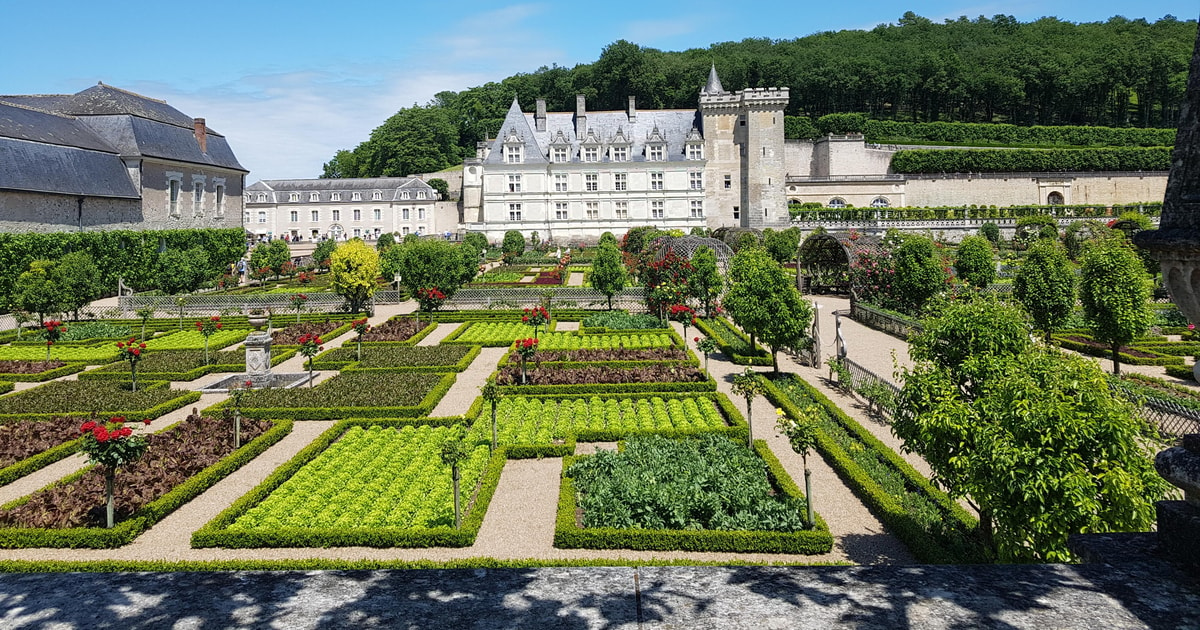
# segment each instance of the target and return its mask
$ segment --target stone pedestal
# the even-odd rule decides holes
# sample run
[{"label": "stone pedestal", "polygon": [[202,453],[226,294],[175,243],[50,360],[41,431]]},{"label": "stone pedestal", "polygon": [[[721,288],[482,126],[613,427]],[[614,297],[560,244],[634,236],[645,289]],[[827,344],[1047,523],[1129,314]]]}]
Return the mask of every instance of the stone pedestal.
[{"label": "stone pedestal", "polygon": [[1161,501],[1156,504],[1159,543],[1170,558],[1187,566],[1193,572],[1200,572],[1200,434],[1192,434],[1184,437],[1182,446],[1173,447],[1160,452],[1155,459],[1156,469],[1163,478],[1184,491],[1184,501]]},{"label": "stone pedestal", "polygon": [[247,377],[256,388],[271,386],[271,352],[272,338],[268,333],[257,331],[247,336],[244,344],[246,359],[246,369]]}]

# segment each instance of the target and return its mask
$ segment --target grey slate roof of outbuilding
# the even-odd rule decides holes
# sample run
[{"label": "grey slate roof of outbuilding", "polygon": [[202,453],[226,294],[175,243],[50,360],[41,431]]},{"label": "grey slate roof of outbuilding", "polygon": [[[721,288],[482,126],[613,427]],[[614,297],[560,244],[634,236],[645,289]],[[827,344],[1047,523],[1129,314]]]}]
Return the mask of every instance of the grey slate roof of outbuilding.
[{"label": "grey slate roof of outbuilding", "polygon": [[61,194],[138,199],[140,195],[130,179],[121,160],[112,153],[0,137],[0,189]]},{"label": "grey slate roof of outbuilding", "polygon": [[[631,124],[626,111],[586,112],[587,128],[593,130],[604,144],[606,152],[600,162],[608,162],[607,147],[619,128],[631,143],[629,162],[647,162],[645,151],[646,139],[655,127],[667,142],[666,161],[681,161],[685,159],[685,141],[692,128],[700,129],[701,123],[697,110],[638,110],[636,114],[636,121]],[[515,100],[493,145],[485,164],[503,164],[502,148],[511,130],[515,128],[525,145],[525,164],[547,162],[551,140],[560,130],[571,144],[571,162],[580,162],[580,140],[575,133],[575,114],[571,112],[552,112],[547,114],[546,132],[535,131],[534,113],[522,113]]]},{"label": "grey slate roof of outbuilding", "polygon": [[[431,201],[436,199],[436,190],[422,179],[414,177],[384,177],[382,178],[344,178],[261,180],[246,187],[246,193],[268,193],[268,203],[286,203],[286,195],[291,192],[306,193],[301,199],[301,203],[312,203],[307,195],[316,192],[319,196],[319,202],[325,203],[331,201],[330,192],[348,192],[379,191],[385,194],[383,201],[401,201],[401,191],[424,191],[428,194],[426,200]],[[350,195],[344,195],[340,202],[351,202]],[[374,200],[367,197],[353,203],[369,202]],[[413,198],[403,201],[417,201],[414,194]],[[247,203],[262,203],[250,199]]]},{"label": "grey slate roof of outbuilding", "polygon": [[0,137],[11,138],[56,145],[76,147],[115,154],[119,150],[77,119],[73,117],[59,115],[8,102],[0,98]]}]

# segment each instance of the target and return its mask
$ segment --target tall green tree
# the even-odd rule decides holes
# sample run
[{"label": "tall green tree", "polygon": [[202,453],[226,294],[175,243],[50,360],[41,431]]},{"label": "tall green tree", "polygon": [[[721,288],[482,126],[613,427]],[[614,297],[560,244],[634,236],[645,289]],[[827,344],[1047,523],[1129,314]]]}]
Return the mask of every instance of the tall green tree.
[{"label": "tall green tree", "polygon": [[1069,318],[1074,308],[1076,299],[1076,277],[1063,247],[1056,242],[1048,239],[1040,239],[1030,247],[1013,283],[1013,294],[1032,317],[1036,327],[1043,332],[1048,343],[1053,332]]},{"label": "tall green tree", "polygon": [[1109,238],[1088,249],[1081,263],[1080,297],[1084,308],[1085,317],[1092,334],[1099,341],[1111,346],[1114,375],[1120,372],[1119,349],[1147,331],[1152,321],[1152,314],[1149,304],[1152,291],[1151,282],[1138,255],[1123,238]]},{"label": "tall green tree", "polygon": [[415,295],[420,288],[437,288],[448,297],[452,297],[462,284],[468,270],[463,268],[469,264],[469,271],[473,274],[476,268],[477,256],[472,248],[468,253],[469,261],[464,260],[463,247],[438,239],[422,239],[399,246],[398,270],[402,277],[402,283],[410,294]]},{"label": "tall green tree", "polygon": [[959,244],[955,261],[955,272],[960,279],[976,288],[985,288],[995,281],[996,276],[995,261],[995,255],[990,241],[982,236],[968,236]]},{"label": "tall green tree", "polygon": [[771,329],[775,317],[781,317],[774,309],[782,307],[775,294],[784,294],[788,288],[795,290],[780,266],[770,256],[764,248],[751,246],[738,252],[731,263],[730,288],[723,302],[732,319],[749,334],[753,342]]},{"label": "tall green tree", "polygon": [[707,317],[713,317],[715,304],[721,293],[724,282],[718,266],[715,253],[710,247],[702,246],[697,249],[692,257],[693,271],[690,285],[693,295],[701,304]]},{"label": "tall green tree", "polygon": [[194,247],[186,250],[168,249],[159,255],[157,270],[157,288],[167,294],[174,295],[196,291],[207,281],[213,279],[207,251],[200,247]]},{"label": "tall green tree", "polygon": [[931,239],[917,235],[906,235],[894,254],[894,272],[893,286],[895,294],[910,314],[919,314],[928,301],[945,289],[947,277],[940,258]]},{"label": "tall green tree", "polygon": [[327,264],[337,246],[337,242],[331,239],[328,239],[319,243],[314,249],[312,256],[313,264],[318,267],[327,268]]},{"label": "tall green tree", "polygon": [[92,256],[87,251],[76,251],[65,255],[59,259],[53,273],[54,279],[61,297],[63,310],[73,312],[74,319],[79,320],[79,309],[101,296],[102,290],[100,272]]},{"label": "tall green tree", "polygon": [[784,230],[767,232],[764,229],[763,245],[775,261],[781,264],[795,262],[801,235],[801,229],[793,227]]},{"label": "tall green tree", "polygon": [[13,306],[20,310],[38,314],[39,322],[44,322],[47,316],[64,310],[54,274],[57,262],[48,260],[34,260],[27,271],[21,273],[16,282],[16,289],[12,298]]},{"label": "tall green tree", "polygon": [[510,264],[519,256],[524,252],[526,244],[525,237],[518,231],[510,230],[505,233],[501,246],[502,256],[506,264]]},{"label": "tall green tree", "polygon": [[605,295],[608,302],[608,309],[612,310],[612,296],[617,292],[625,288],[628,283],[628,276],[623,263],[620,252],[612,242],[606,242],[601,244],[593,262],[590,279],[592,287]]}]

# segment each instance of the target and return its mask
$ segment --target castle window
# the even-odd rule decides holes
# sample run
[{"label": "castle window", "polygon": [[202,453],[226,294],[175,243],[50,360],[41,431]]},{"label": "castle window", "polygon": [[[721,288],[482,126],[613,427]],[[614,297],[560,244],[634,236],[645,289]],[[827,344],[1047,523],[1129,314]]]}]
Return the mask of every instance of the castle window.
[{"label": "castle window", "polygon": [[555,202],[555,220],[568,220],[568,202]]},{"label": "castle window", "polygon": [[353,192],[352,195],[351,200],[354,201],[361,201],[361,193],[359,192]]},{"label": "castle window", "polygon": [[740,220],[740,206],[733,206],[732,211],[732,218],[735,220]]},{"label": "castle window", "polygon": [[689,144],[686,149],[688,160],[703,160],[703,144]]},{"label": "castle window", "polygon": [[871,201],[871,206],[878,208],[883,208],[890,207],[890,201],[884,197],[877,197]]},{"label": "castle window", "polygon": [[689,188],[693,190],[703,190],[703,183],[702,172],[697,171],[689,172]]},{"label": "castle window", "polygon": [[265,194],[262,193],[258,193],[256,201],[260,203],[266,202],[267,198]]},{"label": "castle window", "polygon": [[598,202],[587,202],[586,207],[586,216],[588,220],[599,220],[599,206]]},{"label": "castle window", "polygon": [[651,219],[660,219],[664,218],[664,201],[651,201]]},{"label": "castle window", "polygon": [[373,212],[373,219],[377,221],[381,220],[381,209],[374,209]]},{"label": "castle window", "polygon": [[651,172],[650,175],[650,190],[663,190],[664,187],[663,182],[663,173],[659,172]]},{"label": "castle window", "polygon": [[423,190],[421,190],[417,192],[417,199],[426,199],[426,192]]},{"label": "castle window", "polygon": [[217,217],[224,217],[225,205],[225,190],[224,179],[220,178],[214,178],[214,202],[216,214]]},{"label": "castle window", "polygon": [[320,220],[319,217],[319,210],[312,210],[311,213],[311,221],[313,222],[317,222]]},{"label": "castle window", "polygon": [[555,147],[553,151],[553,162],[568,162],[568,149],[565,147]]},{"label": "castle window", "polygon": [[289,196],[289,202],[299,202],[299,193],[290,193]]},{"label": "castle window", "polygon": [[664,161],[665,151],[663,145],[659,144],[648,146],[648,160],[653,161]]},{"label": "castle window", "polygon": [[310,202],[318,202],[319,200],[319,193],[315,192],[311,192],[309,198]]},{"label": "castle window", "polygon": [[262,211],[261,211],[259,212],[258,213],[258,223],[263,224],[267,222],[266,212]]},{"label": "castle window", "polygon": [[624,201],[617,201],[614,205],[614,210],[615,218],[625,220],[623,219],[628,219],[628,203]]},{"label": "castle window", "polygon": [[361,219],[361,209],[354,209],[353,212],[353,220],[356,221],[360,221]]},{"label": "castle window", "polygon": [[357,238],[361,236],[361,229],[359,228],[354,228],[353,233],[353,237]]},{"label": "castle window", "polygon": [[331,195],[331,201],[341,201],[341,193],[339,192],[332,192]]},{"label": "castle window", "polygon": [[520,203],[509,203],[509,221],[522,221],[522,208]]},{"label": "castle window", "polygon": [[294,211],[290,211],[289,218],[290,222],[294,223],[298,222],[298,211],[292,210]]},{"label": "castle window", "polygon": [[731,175],[726,174],[724,177],[724,189],[728,190],[731,189],[732,179]]},{"label": "castle window", "polygon": [[523,162],[523,151],[521,146],[517,145],[518,146],[508,146],[504,147],[505,161],[512,164]]},{"label": "castle window", "polygon": [[508,177],[508,192],[513,193],[517,193],[521,192],[521,174],[510,174]]},{"label": "castle window", "polygon": [[598,174],[585,174],[585,190],[591,192],[598,191]]},{"label": "castle window", "polygon": [[703,201],[699,200],[694,200],[690,202],[690,208],[691,218],[704,218],[703,207]]},{"label": "castle window", "polygon": [[599,152],[598,147],[585,147],[583,155],[584,159],[582,160],[585,162],[598,162],[598,154]]},{"label": "castle window", "polygon": [[426,209],[424,208],[418,208],[417,212],[418,216],[418,220],[425,220],[426,216]]},{"label": "castle window", "polygon": [[169,211],[172,216],[179,216],[179,200],[182,174],[177,177],[173,176],[168,182],[169,204]]},{"label": "castle window", "polygon": [[404,221],[410,220],[410,209],[406,208],[401,211],[401,215],[402,220],[406,220]]},{"label": "castle window", "polygon": [[203,206],[204,181],[193,181],[193,189],[194,193],[193,200],[193,212],[198,215],[202,212]]},{"label": "castle window", "polygon": [[627,175],[624,173],[614,173],[613,178],[613,191],[623,191],[627,190]]},{"label": "castle window", "polygon": [[845,208],[847,204],[844,199],[839,198],[835,197],[835,198],[830,199],[826,206],[832,208]]},{"label": "castle window", "polygon": [[1059,192],[1055,191],[1048,194],[1047,201],[1048,205],[1063,205],[1065,200],[1064,201],[1064,196]]},{"label": "castle window", "polygon": [[567,174],[561,173],[554,174],[554,188],[555,192],[567,192],[568,188],[568,178]]},{"label": "castle window", "polygon": [[339,221],[340,219],[340,210],[338,209],[333,209],[331,215],[333,221]]},{"label": "castle window", "polygon": [[372,197],[373,200],[382,200],[382,195],[381,191],[374,191]]},{"label": "castle window", "polygon": [[614,162],[624,162],[628,161],[628,147],[620,146],[622,147],[612,147],[610,151],[610,159]]},{"label": "castle window", "polygon": [[405,200],[410,199],[410,195],[409,191],[402,191],[401,194],[401,199]]},{"label": "castle window", "polygon": [[402,232],[401,230],[402,235],[407,236],[410,232],[410,228],[406,226],[402,228]]}]

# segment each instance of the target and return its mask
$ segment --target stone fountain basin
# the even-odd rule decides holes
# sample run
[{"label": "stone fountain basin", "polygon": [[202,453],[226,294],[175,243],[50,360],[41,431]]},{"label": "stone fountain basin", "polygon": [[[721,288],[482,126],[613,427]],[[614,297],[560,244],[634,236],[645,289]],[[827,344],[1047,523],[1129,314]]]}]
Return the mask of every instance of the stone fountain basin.
[{"label": "stone fountain basin", "polygon": [[[310,379],[309,373],[273,373],[266,375],[255,375],[254,379],[255,383],[254,389],[267,388],[294,388],[308,383]],[[202,387],[199,391],[203,393],[228,393],[229,388],[243,385],[247,380],[251,380],[251,376],[247,374],[235,374],[223,378],[206,386]],[[314,372],[313,377],[320,373]]]}]

